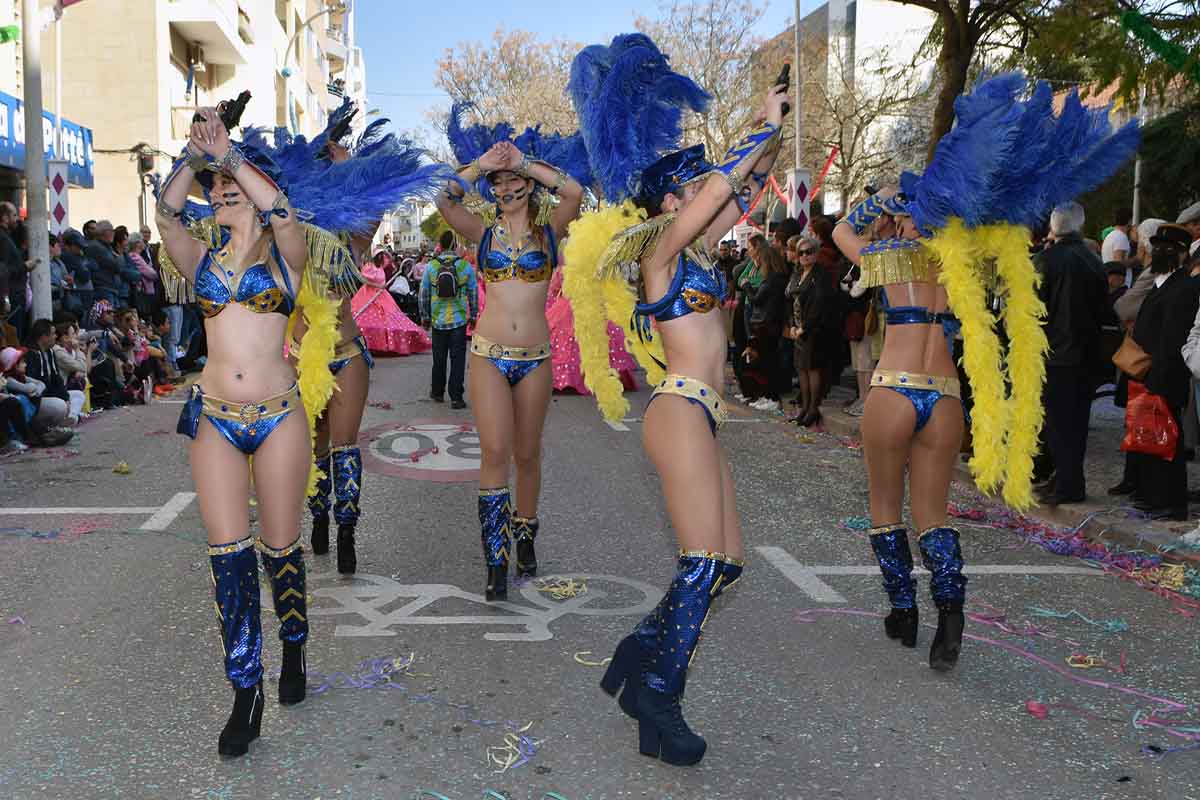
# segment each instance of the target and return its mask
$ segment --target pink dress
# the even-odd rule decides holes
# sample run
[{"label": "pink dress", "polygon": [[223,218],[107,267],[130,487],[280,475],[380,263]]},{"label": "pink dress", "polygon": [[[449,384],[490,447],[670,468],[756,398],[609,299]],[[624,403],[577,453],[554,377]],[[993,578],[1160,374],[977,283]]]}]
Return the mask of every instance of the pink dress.
[{"label": "pink dress", "polygon": [[[591,395],[585,383],[581,368],[579,347],[573,332],[573,313],[568,300],[562,293],[563,270],[557,269],[552,279],[547,298],[546,317],[549,325],[553,368],[553,388],[557,391],[570,390],[582,395]],[[637,390],[635,359],[624,349],[624,332],[610,321],[608,327],[610,365],[617,370],[626,390]]]},{"label": "pink dress", "polygon": [[[363,334],[372,353],[378,355],[399,355],[404,356],[431,351],[431,340],[426,332],[403,313],[385,288],[364,284],[352,299],[352,309],[355,320]],[[373,283],[384,283],[384,272],[373,264],[368,264],[363,270],[364,276]]]}]

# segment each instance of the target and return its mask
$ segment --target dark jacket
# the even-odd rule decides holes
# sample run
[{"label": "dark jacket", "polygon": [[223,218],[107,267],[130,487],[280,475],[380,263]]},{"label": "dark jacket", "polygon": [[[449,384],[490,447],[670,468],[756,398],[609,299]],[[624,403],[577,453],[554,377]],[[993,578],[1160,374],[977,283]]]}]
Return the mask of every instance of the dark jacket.
[{"label": "dark jacket", "polygon": [[1095,360],[1102,323],[1110,316],[1107,282],[1100,259],[1086,247],[1080,234],[1069,234],[1035,257],[1035,264],[1042,276],[1039,294],[1047,309],[1045,328],[1050,347],[1046,363],[1048,367],[1069,367],[1092,366]]},{"label": "dark jacket", "polygon": [[28,377],[35,378],[47,386],[42,396],[55,397],[65,400],[69,399],[68,393],[65,382],[59,370],[54,354],[51,350],[41,351],[31,347],[26,354],[26,373]]},{"label": "dark jacket", "polygon": [[767,332],[777,336],[786,318],[786,308],[785,291],[789,276],[785,273],[776,273],[768,276],[759,286],[757,290],[750,298],[750,323],[753,329],[762,325],[770,326]]},{"label": "dark jacket", "polygon": [[799,270],[793,277],[794,283],[790,282],[788,288],[791,300],[791,325],[803,327],[805,338],[815,335],[827,326],[830,313],[829,305],[834,301],[833,289],[829,289],[827,273],[822,267],[814,265],[807,278],[801,279]]},{"label": "dark jacket", "polygon": [[123,304],[130,300],[132,287],[140,280],[140,274],[135,267],[128,263],[124,256],[118,254],[108,245],[100,240],[90,240],[84,250],[86,256],[94,261],[97,266],[93,278],[97,297],[103,297],[115,303],[119,301]]},{"label": "dark jacket", "polygon": [[1200,279],[1191,277],[1186,269],[1180,268],[1171,274],[1161,287],[1151,290],[1142,305],[1133,329],[1133,338],[1152,358],[1151,368],[1144,382],[1150,392],[1163,396],[1173,408],[1180,409],[1187,406],[1192,375],[1183,358],[1181,351],[1194,322],[1200,302]]},{"label": "dark jacket", "polygon": [[27,272],[25,268],[25,260],[21,252],[7,231],[0,229],[0,297],[11,294],[13,307],[24,306]]}]

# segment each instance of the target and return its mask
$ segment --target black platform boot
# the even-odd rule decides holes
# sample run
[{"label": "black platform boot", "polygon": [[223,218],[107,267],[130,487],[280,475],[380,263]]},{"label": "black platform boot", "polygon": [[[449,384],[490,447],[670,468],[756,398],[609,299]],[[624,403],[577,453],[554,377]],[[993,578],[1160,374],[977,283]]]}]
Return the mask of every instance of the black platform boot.
[{"label": "black platform boot", "polygon": [[313,553],[319,555],[327,554],[329,549],[329,533],[330,521],[329,517],[331,509],[330,498],[332,490],[332,460],[329,454],[315,457],[316,464],[321,473],[317,483],[316,492],[308,498],[308,505],[312,518],[312,527],[310,541]]},{"label": "black platform boot", "polygon": [[352,574],[356,572],[357,563],[355,547],[355,524],[339,524],[337,538],[337,569],[340,574]]},{"label": "black platform boot", "polygon": [[481,542],[487,570],[485,596],[486,601],[507,600],[509,540],[511,517],[511,502],[508,487],[493,489],[480,489],[478,497],[478,512],[481,528]]},{"label": "black platform boot", "polygon": [[965,619],[963,608],[967,579],[962,573],[964,564],[957,530],[943,527],[931,529],[921,535],[919,542],[924,564],[931,574],[930,587],[933,598],[939,610],[938,626],[929,656],[930,667],[939,671],[946,671],[954,667],[960,655]]},{"label": "black platform boot", "polygon": [[302,548],[298,537],[293,544],[281,549],[271,548],[260,540],[258,544],[264,568],[271,582],[275,613],[280,622],[279,636],[283,652],[278,688],[279,702],[284,705],[296,704],[304,700],[306,695],[306,666],[304,646],[308,636],[306,574]]},{"label": "black platform boot", "polygon": [[512,516],[512,530],[515,546],[515,569],[517,577],[536,577],[538,567],[534,545],[540,526],[537,518],[527,518]]},{"label": "black platform boot", "polygon": [[334,448],[332,454],[335,499],[334,516],[338,524],[337,545],[337,566],[339,574],[355,574],[357,565],[355,546],[355,533],[360,514],[360,503],[362,472],[361,450],[355,446],[340,446]]},{"label": "black platform boot", "polygon": [[249,743],[259,737],[264,703],[263,685],[261,679],[256,685],[246,688],[235,689],[235,699],[233,709],[219,737],[218,751],[221,756],[238,757],[247,753]]},{"label": "black platform boot", "polygon": [[901,527],[887,526],[871,529],[870,540],[883,577],[883,585],[893,608],[884,621],[885,633],[891,639],[899,639],[905,647],[916,647],[919,617],[916,605],[916,584],[912,577],[913,559],[905,529]]},{"label": "black platform boot", "polygon": [[248,744],[259,735],[263,705],[261,649],[262,645],[258,564],[251,537],[227,545],[209,545],[208,550],[216,605],[223,643],[225,671],[236,693],[233,710],[219,737],[218,753],[225,756],[240,756],[247,752]]},{"label": "black platform boot", "polygon": [[680,557],[680,567],[664,600],[653,661],[644,676],[637,698],[640,752],[674,765],[691,765],[700,762],[706,750],[705,740],[690,729],[683,717],[680,704],[690,660],[698,643],[713,597],[721,582],[724,568],[723,563],[714,557],[685,555]]}]

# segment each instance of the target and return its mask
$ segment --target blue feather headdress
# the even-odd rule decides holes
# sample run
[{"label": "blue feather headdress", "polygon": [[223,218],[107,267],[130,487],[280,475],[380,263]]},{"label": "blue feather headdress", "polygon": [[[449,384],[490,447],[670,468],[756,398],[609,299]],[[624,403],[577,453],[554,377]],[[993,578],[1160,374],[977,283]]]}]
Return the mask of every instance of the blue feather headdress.
[{"label": "blue feather headdress", "polygon": [[[694,149],[686,159],[675,154],[682,135],[682,120],[685,109],[703,113],[712,97],[688,77],[672,71],[667,58],[647,35],[639,33],[617,35],[608,46],[592,45],[579,52],[572,64],[568,90],[580,120],[580,127],[594,173],[607,200],[617,202],[632,197],[663,193],[708,170],[701,148],[698,160]],[[662,159],[673,159],[672,164],[655,164]]]},{"label": "blue feather headdress", "polygon": [[350,145],[351,158],[338,164],[328,159],[326,145],[331,140],[343,144],[348,134],[340,132],[353,116],[353,108],[348,100],[331,114],[325,130],[310,140],[303,136],[293,136],[284,128],[276,128],[269,142],[267,130],[252,127],[245,132],[245,141],[270,155],[288,182],[288,200],[303,218],[322,228],[340,234],[369,235],[380,218],[405,202],[416,199],[432,199],[451,176],[447,167],[426,161],[424,151],[408,140],[385,130],[388,120],[382,119],[371,123]]},{"label": "blue feather headdress", "polygon": [[1053,92],[1046,82],[1037,82],[1027,100],[1020,99],[1027,87],[1023,74],[1010,73],[983,80],[970,95],[961,96],[955,103],[957,126],[938,143],[933,160],[921,176],[906,173],[900,177],[904,206],[919,229],[926,233],[945,226],[950,218],[961,218],[968,228],[988,224],[1006,223],[1034,227],[1044,222],[1053,208],[1099,186],[1135,153],[1141,139],[1136,120],[1113,132],[1109,119],[1110,107],[1085,109],[1076,91],[1068,96],[1059,115],[1053,113]]},{"label": "blue feather headdress", "polygon": [[[580,133],[565,135],[561,133],[542,134],[540,126],[528,127],[519,135],[514,136],[515,128],[505,121],[490,127],[481,123],[464,125],[464,117],[474,106],[469,103],[454,103],[451,109],[446,130],[447,138],[456,159],[464,166],[480,157],[498,142],[510,141],[531,159],[543,161],[564,172],[585,187],[594,183],[585,143]],[[489,202],[495,202],[487,176],[482,176],[476,181],[475,190]]]}]

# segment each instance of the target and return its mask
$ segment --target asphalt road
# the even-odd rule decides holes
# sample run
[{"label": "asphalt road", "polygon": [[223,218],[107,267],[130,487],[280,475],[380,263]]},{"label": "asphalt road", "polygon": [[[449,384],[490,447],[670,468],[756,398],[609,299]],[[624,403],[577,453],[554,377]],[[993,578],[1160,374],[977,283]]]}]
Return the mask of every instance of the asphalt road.
[{"label": "asphalt road", "polygon": [[[721,434],[734,468],[750,558],[745,576],[710,619],[688,683],[685,714],[710,745],[698,768],[674,768],[637,754],[635,727],[598,688],[599,662],[663,591],[672,571],[674,546],[655,477],[640,448],[640,421],[607,427],[589,398],[556,396],[547,424],[539,559],[543,575],[570,578],[583,593],[561,600],[533,585],[512,590],[508,605],[485,605],[473,475],[478,456],[468,414],[426,401],[429,359],[382,360],[374,375],[364,435],[368,456],[356,578],[338,577],[332,557],[306,555],[310,577],[310,699],[285,709],[269,698],[261,737],[243,760],[221,761],[214,746],[232,699],[224,679],[200,519],[191,491],[184,439],[173,433],[180,405],[165,403],[108,412],[83,427],[76,446],[0,461],[0,798],[480,798],[607,798],[1200,798],[1200,750],[1146,754],[1188,744],[1158,728],[1133,725],[1166,698],[1189,707],[1169,717],[1185,727],[1200,726],[1196,623],[1142,588],[1030,546],[1010,532],[963,525],[971,610],[1006,617],[1009,632],[974,620],[957,670],[937,675],[925,663],[935,612],[921,577],[923,628],[916,651],[886,640],[877,616],[886,606],[865,534],[853,529],[867,506],[860,453],[830,436],[800,437],[777,421],[741,414]],[[279,666],[275,619],[264,614],[266,669]],[[1074,653],[1092,655],[1112,666],[1068,667]],[[956,487],[955,501],[978,507],[978,496]],[[1033,607],[1090,619],[1035,616]],[[1029,702],[1045,704],[1045,719],[1030,712]],[[637,414],[649,393],[631,397]]]}]

